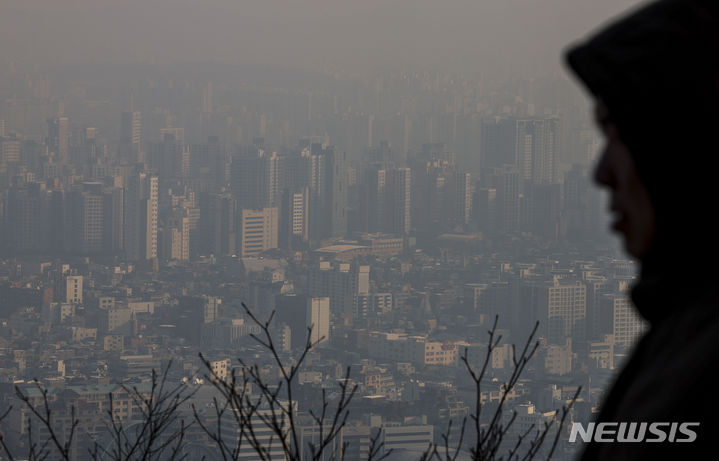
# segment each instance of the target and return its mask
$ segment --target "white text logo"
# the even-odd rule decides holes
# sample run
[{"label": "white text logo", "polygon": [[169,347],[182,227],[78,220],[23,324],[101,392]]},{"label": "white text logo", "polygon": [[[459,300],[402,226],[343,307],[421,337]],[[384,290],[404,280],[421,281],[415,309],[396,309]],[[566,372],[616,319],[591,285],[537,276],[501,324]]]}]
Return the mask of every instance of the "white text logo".
[{"label": "white text logo", "polygon": [[572,426],[569,441],[574,443],[578,436],[584,442],[625,442],[629,443],[644,442],[692,442],[696,440],[698,434],[690,427],[698,427],[700,422],[686,422],[682,423],[672,422],[655,422],[651,423],[643,422],[611,422],[589,423],[586,428],[580,423],[574,422]]}]

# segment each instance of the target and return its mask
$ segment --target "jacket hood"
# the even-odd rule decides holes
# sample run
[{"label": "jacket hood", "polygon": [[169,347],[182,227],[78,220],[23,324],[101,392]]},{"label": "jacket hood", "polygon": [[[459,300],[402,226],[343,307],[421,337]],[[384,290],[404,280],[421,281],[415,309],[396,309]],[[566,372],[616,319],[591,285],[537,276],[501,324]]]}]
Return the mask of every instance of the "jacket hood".
[{"label": "jacket hood", "polygon": [[[719,237],[710,219],[719,195],[715,184],[719,177],[719,144],[715,134],[719,128],[719,24],[717,20],[718,2],[703,0],[661,0],[649,4],[612,23],[584,42],[571,48],[566,55],[567,64],[595,98],[602,99],[609,111],[609,118],[617,127],[620,136],[632,154],[640,177],[648,190],[655,210],[657,234],[651,251],[642,263],[642,281],[665,281],[669,277],[684,280],[711,273],[719,255]],[[640,312],[650,320],[659,315],[656,308],[642,308],[642,295],[634,297]],[[642,293],[648,291],[643,287],[635,287]]]}]

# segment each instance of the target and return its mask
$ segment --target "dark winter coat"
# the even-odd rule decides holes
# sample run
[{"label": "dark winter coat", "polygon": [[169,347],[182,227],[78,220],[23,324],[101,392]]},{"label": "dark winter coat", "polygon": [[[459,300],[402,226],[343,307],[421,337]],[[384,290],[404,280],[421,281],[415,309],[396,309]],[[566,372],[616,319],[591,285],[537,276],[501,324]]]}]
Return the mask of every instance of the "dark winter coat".
[{"label": "dark winter coat", "polygon": [[602,404],[597,422],[700,422],[696,441],[689,443],[589,443],[581,460],[719,459],[719,282],[716,274],[719,267],[719,233],[711,218],[717,211],[719,175],[719,39],[718,2],[705,0],[663,0],[645,6],[606,28],[584,43],[571,49],[567,55],[568,64],[593,95],[604,102],[623,142],[628,146],[655,209],[657,234],[651,251],[641,262],[640,282],[633,288],[632,298],[641,315],[650,322],[650,330],[641,340]]}]

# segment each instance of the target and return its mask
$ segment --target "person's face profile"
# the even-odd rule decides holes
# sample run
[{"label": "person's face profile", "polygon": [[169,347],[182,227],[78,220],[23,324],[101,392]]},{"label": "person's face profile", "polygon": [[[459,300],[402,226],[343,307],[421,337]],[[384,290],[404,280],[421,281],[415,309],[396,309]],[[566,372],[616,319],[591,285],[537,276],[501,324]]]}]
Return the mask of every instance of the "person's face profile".
[{"label": "person's face profile", "polygon": [[605,143],[594,173],[594,178],[596,182],[610,190],[610,209],[613,215],[612,229],[623,236],[625,249],[631,255],[641,260],[649,252],[655,233],[655,220],[654,209],[648,192],[637,171],[634,160],[628,148],[621,139],[616,125],[612,121],[608,108],[601,100],[597,100],[595,108],[595,119],[604,136]]}]

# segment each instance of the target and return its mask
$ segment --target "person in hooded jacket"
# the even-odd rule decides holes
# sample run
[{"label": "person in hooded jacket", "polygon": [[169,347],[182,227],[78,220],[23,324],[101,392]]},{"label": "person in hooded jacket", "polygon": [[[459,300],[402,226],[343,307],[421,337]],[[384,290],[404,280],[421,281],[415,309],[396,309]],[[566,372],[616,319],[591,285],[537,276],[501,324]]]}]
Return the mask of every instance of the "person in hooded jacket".
[{"label": "person in hooded jacket", "polygon": [[[717,228],[719,169],[719,27],[717,2],[705,0],[659,0],[638,9],[566,52],[567,64],[595,99],[595,119],[605,135],[605,146],[595,170],[595,181],[610,190],[614,230],[622,235],[626,251],[641,263],[640,277],[630,293],[634,304],[650,326],[604,399],[596,423],[635,423],[633,436],[643,435],[642,442],[589,442],[584,448],[581,460],[719,459],[719,232]],[[691,442],[676,442],[690,438],[672,429],[671,423],[700,423],[692,428],[697,438]],[[668,423],[658,426],[667,438],[660,443],[645,441],[662,438],[649,431],[650,423]]]}]

